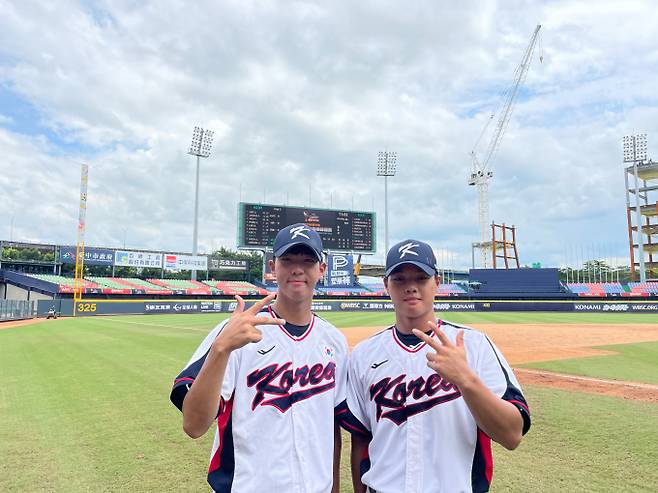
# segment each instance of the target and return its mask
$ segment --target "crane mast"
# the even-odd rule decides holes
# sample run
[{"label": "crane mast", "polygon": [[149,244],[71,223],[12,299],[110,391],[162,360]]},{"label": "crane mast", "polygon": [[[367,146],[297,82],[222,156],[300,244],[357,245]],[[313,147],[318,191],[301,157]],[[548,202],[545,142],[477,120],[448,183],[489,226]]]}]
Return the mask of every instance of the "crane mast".
[{"label": "crane mast", "polygon": [[488,192],[489,182],[493,176],[493,172],[488,168],[497,151],[510,119],[518,91],[526,78],[541,26],[537,25],[533,33],[520,63],[515,70],[512,84],[502,95],[503,102],[500,108],[498,119],[482,159],[478,159],[477,149],[491,122],[496,117],[496,112],[492,113],[476,142],[471,152],[472,164],[472,169],[468,184],[477,188],[478,194],[478,212],[480,232],[480,243],[475,245],[479,247],[481,255],[481,266],[486,269],[489,265],[489,252],[491,248],[490,234],[491,230],[489,215],[489,196]]}]

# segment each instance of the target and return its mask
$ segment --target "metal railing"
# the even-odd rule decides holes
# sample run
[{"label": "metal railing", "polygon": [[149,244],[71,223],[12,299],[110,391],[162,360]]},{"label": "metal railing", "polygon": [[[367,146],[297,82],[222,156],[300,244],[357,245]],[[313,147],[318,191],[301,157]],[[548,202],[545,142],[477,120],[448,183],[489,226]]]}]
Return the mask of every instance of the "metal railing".
[{"label": "metal railing", "polygon": [[16,300],[0,300],[0,322],[2,321],[26,319],[32,318],[36,316],[36,301]]}]

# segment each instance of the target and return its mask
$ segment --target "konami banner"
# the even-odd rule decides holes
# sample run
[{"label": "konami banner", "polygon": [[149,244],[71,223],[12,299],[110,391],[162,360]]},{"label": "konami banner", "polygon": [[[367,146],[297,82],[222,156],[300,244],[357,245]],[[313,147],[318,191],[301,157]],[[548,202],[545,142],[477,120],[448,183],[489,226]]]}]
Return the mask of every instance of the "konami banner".
[{"label": "konami banner", "polygon": [[180,254],[164,254],[164,269],[169,270],[183,270],[204,271],[208,269],[208,258],[205,256],[196,256]]}]

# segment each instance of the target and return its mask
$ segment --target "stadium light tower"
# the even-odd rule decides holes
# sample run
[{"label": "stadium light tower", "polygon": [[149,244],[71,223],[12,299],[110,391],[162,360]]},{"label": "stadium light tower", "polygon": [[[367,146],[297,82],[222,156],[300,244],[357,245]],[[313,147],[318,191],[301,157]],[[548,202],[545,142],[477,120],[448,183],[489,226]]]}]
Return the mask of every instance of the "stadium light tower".
[{"label": "stadium light tower", "polygon": [[383,176],[385,184],[385,192],[384,196],[385,202],[385,249],[384,256],[386,256],[388,252],[388,241],[389,237],[388,228],[388,191],[387,180],[389,176],[394,176],[396,171],[397,152],[392,152],[385,151],[378,153],[377,168],[377,176]]},{"label": "stadium light tower", "polygon": [[[638,163],[644,163],[647,159],[647,138],[646,134],[623,136],[623,157],[624,163],[632,163],[634,180],[634,189],[635,207],[637,226],[637,238],[640,273],[640,282],[646,282],[646,276],[644,256],[644,240],[642,228],[642,219],[640,199],[641,197],[639,185],[638,168]],[[627,207],[631,206],[628,193],[627,192]],[[646,190],[644,196],[646,199]],[[633,265],[630,266],[633,270]]]},{"label": "stadium light tower", "polygon": [[[196,164],[195,206],[194,213],[194,221],[193,240],[192,255],[196,256],[198,252],[198,216],[199,194],[199,183],[200,157],[208,158],[211,150],[214,132],[210,130],[206,130],[200,127],[195,126],[190,147],[188,153],[189,154],[197,157]],[[196,270],[192,270],[192,279],[196,281]]]}]

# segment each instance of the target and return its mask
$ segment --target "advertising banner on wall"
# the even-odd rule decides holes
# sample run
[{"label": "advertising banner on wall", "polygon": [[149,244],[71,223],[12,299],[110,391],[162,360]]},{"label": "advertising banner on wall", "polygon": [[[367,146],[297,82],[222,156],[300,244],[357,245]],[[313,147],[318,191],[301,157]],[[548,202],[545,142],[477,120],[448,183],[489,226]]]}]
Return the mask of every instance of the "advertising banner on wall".
[{"label": "advertising banner on wall", "polygon": [[[85,247],[84,261],[85,265],[96,265],[111,266],[114,264],[115,254],[114,250],[108,249],[89,247]],[[76,248],[75,246],[60,246],[60,262],[68,264],[75,264]]]},{"label": "advertising banner on wall", "polygon": [[328,287],[351,287],[354,285],[353,264],[353,259],[351,255],[345,254],[337,254],[333,253],[328,255],[327,262],[327,267],[325,285]]},{"label": "advertising banner on wall", "polygon": [[164,254],[164,270],[191,270],[195,271],[202,270],[207,270],[208,264],[208,258],[205,256],[196,256],[180,254]]},{"label": "advertising banner on wall", "polygon": [[115,250],[114,262],[115,266],[124,267],[157,268],[162,268],[163,254],[154,252],[139,252],[135,251]]},{"label": "advertising banner on wall", "polygon": [[249,263],[248,260],[241,260],[225,258],[209,258],[210,270],[237,271],[247,271],[249,267]]}]

